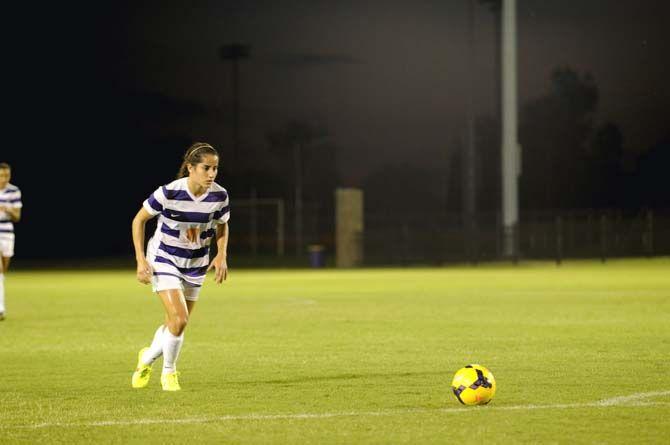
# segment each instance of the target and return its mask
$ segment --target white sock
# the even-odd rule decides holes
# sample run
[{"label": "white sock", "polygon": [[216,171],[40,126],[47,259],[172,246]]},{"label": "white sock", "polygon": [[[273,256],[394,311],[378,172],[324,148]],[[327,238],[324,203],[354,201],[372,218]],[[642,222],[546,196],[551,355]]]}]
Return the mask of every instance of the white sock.
[{"label": "white sock", "polygon": [[163,354],[163,343],[164,325],[160,325],[155,332],[152,342],[149,348],[143,354],[141,360],[145,365],[150,365]]},{"label": "white sock", "polygon": [[184,333],[178,336],[175,336],[166,328],[163,335],[163,374],[168,373],[176,372],[176,364],[183,341],[184,337]]},{"label": "white sock", "polygon": [[[5,305],[4,284],[4,274],[0,272],[0,313],[4,313],[5,311]],[[1,264],[0,267],[2,267]]]}]

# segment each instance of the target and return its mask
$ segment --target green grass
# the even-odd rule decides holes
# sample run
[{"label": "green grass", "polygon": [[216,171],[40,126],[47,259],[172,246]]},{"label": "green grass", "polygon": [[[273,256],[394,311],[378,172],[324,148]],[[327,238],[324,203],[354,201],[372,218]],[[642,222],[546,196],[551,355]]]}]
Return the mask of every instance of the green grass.
[{"label": "green grass", "polygon": [[[219,288],[209,280],[191,319],[179,363],[183,391],[163,394],[158,381],[159,365],[147,390],[131,390],[130,377],[138,349],[148,343],[162,318],[162,306],[149,289],[134,282],[134,272],[11,272],[6,279],[8,318],[0,324],[0,443],[183,443],[384,443],[663,443],[670,431],[670,263],[668,259],[607,262],[568,262],[559,268],[549,263],[452,268],[331,271],[231,271],[231,279]],[[452,373],[469,362],[481,363],[493,372],[499,385],[495,400],[486,407],[462,407],[449,390]],[[597,401],[643,393],[656,393],[598,406]]]}]

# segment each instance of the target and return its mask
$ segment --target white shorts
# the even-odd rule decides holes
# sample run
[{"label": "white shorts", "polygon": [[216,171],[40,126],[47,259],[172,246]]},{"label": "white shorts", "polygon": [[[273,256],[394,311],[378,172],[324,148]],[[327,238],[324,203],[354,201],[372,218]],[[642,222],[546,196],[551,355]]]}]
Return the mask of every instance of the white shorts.
[{"label": "white shorts", "polygon": [[12,238],[6,238],[2,237],[4,238],[0,238],[0,256],[5,257],[13,257],[14,255],[14,239]]},{"label": "white shorts", "polygon": [[154,275],[151,280],[153,292],[157,292],[170,289],[177,289],[182,290],[186,301],[198,301],[199,295],[201,288],[200,286],[192,286],[184,282],[178,277],[171,275]]}]

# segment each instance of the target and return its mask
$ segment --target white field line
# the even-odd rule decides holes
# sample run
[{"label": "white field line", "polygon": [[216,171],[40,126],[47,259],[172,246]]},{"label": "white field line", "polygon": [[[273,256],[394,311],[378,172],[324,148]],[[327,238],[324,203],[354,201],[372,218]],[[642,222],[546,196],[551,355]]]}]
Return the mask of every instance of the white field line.
[{"label": "white field line", "polygon": [[670,391],[638,393],[626,396],[620,396],[593,402],[584,403],[498,406],[492,405],[484,407],[427,408],[421,408],[365,412],[345,411],[341,412],[278,414],[250,414],[184,418],[180,419],[140,419],[99,421],[75,423],[43,423],[9,426],[0,425],[0,429],[30,429],[86,427],[124,426],[160,424],[188,424],[209,423],[231,421],[249,421],[309,419],[322,419],[344,417],[374,417],[389,416],[418,413],[444,413],[471,412],[475,409],[481,409],[501,411],[516,410],[525,411],[543,409],[606,408],[620,406],[629,407],[652,406],[670,406],[669,402],[656,402],[647,400],[655,397],[670,396]]}]

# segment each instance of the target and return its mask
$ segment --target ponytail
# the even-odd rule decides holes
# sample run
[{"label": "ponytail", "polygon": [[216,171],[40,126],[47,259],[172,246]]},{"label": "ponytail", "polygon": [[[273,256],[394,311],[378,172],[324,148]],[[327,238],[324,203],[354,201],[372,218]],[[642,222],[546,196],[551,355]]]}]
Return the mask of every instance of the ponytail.
[{"label": "ponytail", "polygon": [[176,177],[178,179],[184,178],[184,177],[188,176],[188,167],[187,169],[188,162],[185,160],[184,160],[181,165],[179,169],[178,173]]}]

